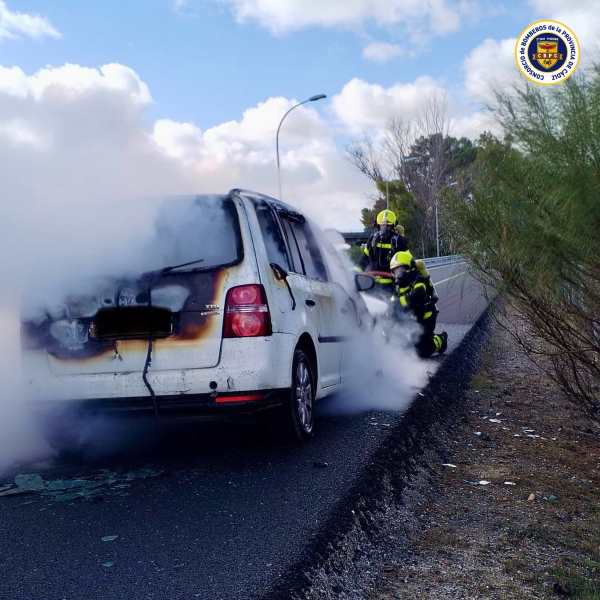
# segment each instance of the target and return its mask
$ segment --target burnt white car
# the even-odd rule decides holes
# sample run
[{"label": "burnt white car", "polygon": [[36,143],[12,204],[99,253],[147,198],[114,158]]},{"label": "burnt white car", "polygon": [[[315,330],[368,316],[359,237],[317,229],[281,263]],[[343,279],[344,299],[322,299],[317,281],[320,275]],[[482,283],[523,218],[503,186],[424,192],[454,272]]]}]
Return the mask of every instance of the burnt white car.
[{"label": "burnt white car", "polygon": [[314,402],[338,390],[344,384],[350,339],[369,317],[359,292],[373,286],[370,278],[350,272],[313,222],[293,208],[273,198],[242,190],[233,190],[226,195],[197,196],[171,199],[162,205],[151,255],[153,267],[135,276],[117,277],[98,285],[96,291],[67,298],[63,307],[35,319],[22,321],[22,335],[26,385],[33,403],[46,411],[153,411],[161,416],[181,412],[214,415],[277,409],[282,424],[293,438],[306,439],[314,433]]}]

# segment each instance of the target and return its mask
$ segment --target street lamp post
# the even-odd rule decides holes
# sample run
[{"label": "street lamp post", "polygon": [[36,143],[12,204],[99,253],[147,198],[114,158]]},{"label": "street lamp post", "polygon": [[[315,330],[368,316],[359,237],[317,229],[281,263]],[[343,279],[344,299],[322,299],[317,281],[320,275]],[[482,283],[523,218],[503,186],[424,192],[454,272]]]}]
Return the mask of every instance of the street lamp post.
[{"label": "street lamp post", "polygon": [[440,244],[439,231],[438,208],[438,197],[436,193],[435,202],[435,219],[436,241],[436,256],[439,257],[440,255]]},{"label": "street lamp post", "polygon": [[280,163],[279,140],[279,134],[283,123],[287,116],[295,109],[307,103],[317,101],[328,97],[324,94],[318,94],[311,97],[293,106],[284,114],[279,123],[276,134],[276,161],[277,165],[278,185],[278,189],[279,199],[282,200],[282,191],[281,180]]}]

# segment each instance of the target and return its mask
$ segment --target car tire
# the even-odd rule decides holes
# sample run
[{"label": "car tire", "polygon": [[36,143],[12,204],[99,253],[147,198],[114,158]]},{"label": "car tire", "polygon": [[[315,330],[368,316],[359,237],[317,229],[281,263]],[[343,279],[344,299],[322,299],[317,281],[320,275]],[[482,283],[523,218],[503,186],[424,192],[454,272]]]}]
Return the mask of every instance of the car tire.
[{"label": "car tire", "polygon": [[293,356],[291,386],[285,403],[282,408],[281,419],[282,431],[288,440],[299,442],[303,442],[314,436],[314,405],[316,393],[316,380],[314,368],[307,354],[302,349],[296,349]]}]

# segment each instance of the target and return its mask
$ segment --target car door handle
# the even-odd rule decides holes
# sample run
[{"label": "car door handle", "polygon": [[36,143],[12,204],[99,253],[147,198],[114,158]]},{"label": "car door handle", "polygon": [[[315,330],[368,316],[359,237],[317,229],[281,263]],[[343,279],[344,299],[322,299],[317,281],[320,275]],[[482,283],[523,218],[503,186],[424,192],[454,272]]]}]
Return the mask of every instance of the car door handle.
[{"label": "car door handle", "polygon": [[312,299],[306,299],[305,304],[310,307],[314,307],[316,305],[316,301]]}]

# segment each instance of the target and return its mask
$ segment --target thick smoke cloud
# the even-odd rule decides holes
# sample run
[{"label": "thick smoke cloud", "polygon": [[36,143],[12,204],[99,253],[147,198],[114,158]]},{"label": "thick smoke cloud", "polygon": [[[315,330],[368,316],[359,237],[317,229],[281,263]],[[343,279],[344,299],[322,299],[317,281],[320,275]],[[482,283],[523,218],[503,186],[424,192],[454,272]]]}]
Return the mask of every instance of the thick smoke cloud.
[{"label": "thick smoke cloud", "polygon": [[128,264],[133,249],[143,243],[152,225],[155,207],[144,199],[149,196],[188,191],[193,185],[181,166],[162,152],[144,126],[144,110],[152,100],[148,88],[131,69],[118,65],[108,65],[97,70],[68,65],[60,68],[43,70],[29,77],[19,68],[0,68],[0,188],[2,199],[0,206],[0,311],[2,319],[2,371],[0,379],[0,470],[16,458],[27,459],[37,457],[45,448],[24,408],[19,388],[19,364],[18,315],[23,309],[27,314],[61,301],[65,294],[77,290],[83,279],[112,273]]},{"label": "thick smoke cloud", "polygon": [[[151,126],[146,120],[146,111],[152,100],[148,86],[129,67],[113,64],[94,69],[71,65],[44,69],[30,76],[17,67],[0,67],[0,190],[3,198],[0,207],[0,307],[4,333],[2,351],[4,372],[0,376],[0,470],[17,458],[35,458],[47,450],[24,409],[18,383],[19,354],[18,327],[19,312],[34,316],[37,311],[61,303],[67,294],[84,291],[81,287],[95,278],[136,269],[139,252],[153,232],[157,205],[148,198],[186,193],[223,192],[236,185],[273,193],[276,184],[272,143],[278,117],[293,103],[282,98],[271,99],[246,112],[241,119],[202,132],[197,126],[162,120]],[[353,228],[368,185],[347,164],[335,146],[333,133],[313,109],[299,109],[286,127],[284,198],[329,225]],[[330,189],[341,190],[333,196]]]},{"label": "thick smoke cloud", "polygon": [[98,70],[66,65],[59,69],[46,69],[29,78],[18,68],[0,70],[0,151],[2,202],[0,209],[0,237],[3,256],[8,257],[0,266],[1,293],[5,295],[27,284],[35,295],[50,301],[85,274],[111,272],[116,265],[126,262],[129,243],[148,228],[152,215],[140,199],[152,195],[183,191],[190,185],[179,165],[161,153],[143,127],[143,111],[151,100],[147,87],[130,68],[111,64]]}]

